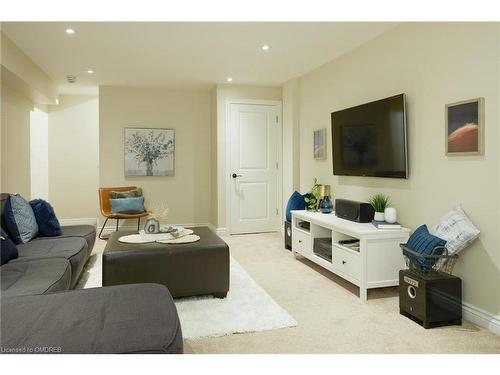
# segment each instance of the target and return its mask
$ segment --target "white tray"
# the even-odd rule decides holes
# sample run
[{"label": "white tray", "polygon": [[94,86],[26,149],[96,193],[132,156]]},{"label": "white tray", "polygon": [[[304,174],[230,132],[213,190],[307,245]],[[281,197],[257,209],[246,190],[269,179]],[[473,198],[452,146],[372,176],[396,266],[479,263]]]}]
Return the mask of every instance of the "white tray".
[{"label": "white tray", "polygon": [[169,240],[179,239],[185,236],[192,235],[193,231],[189,229],[183,229],[179,237],[175,237],[168,233],[146,234],[142,229],[139,234],[135,234],[123,236],[119,238],[119,242],[126,243],[135,243],[133,244],[142,243],[148,243]]}]

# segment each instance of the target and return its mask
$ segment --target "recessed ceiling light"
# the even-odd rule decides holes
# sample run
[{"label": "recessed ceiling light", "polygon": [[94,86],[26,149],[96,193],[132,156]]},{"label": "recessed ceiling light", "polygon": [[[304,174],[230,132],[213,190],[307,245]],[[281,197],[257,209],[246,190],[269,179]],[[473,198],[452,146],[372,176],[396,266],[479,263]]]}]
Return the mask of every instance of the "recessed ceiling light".
[{"label": "recessed ceiling light", "polygon": [[95,72],[91,69],[90,69],[88,70],[87,71],[88,74],[92,74]]},{"label": "recessed ceiling light", "polygon": [[231,82],[234,80],[230,77],[228,77],[227,80],[227,82]]},{"label": "recessed ceiling light", "polygon": [[269,50],[270,46],[269,48],[269,45],[262,45],[262,50],[266,50],[265,51]]},{"label": "recessed ceiling light", "polygon": [[75,30],[71,28],[68,28],[64,31],[68,34],[74,34],[75,32]]}]

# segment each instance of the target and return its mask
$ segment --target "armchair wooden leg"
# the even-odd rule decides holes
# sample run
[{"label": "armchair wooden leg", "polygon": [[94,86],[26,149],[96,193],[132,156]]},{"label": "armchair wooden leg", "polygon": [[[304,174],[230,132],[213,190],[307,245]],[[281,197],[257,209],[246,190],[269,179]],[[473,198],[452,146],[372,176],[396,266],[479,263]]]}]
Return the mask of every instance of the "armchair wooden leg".
[{"label": "armchair wooden leg", "polygon": [[105,240],[106,239],[102,237],[102,233],[105,227],[107,222],[108,222],[109,218],[107,216],[104,223],[102,226],[98,236],[101,240]]},{"label": "armchair wooden leg", "polygon": [[116,231],[118,231],[119,225],[119,220],[117,217],[116,222]]},{"label": "armchair wooden leg", "polygon": [[140,229],[140,225],[141,219],[139,216],[138,221],[137,228],[138,232]]}]

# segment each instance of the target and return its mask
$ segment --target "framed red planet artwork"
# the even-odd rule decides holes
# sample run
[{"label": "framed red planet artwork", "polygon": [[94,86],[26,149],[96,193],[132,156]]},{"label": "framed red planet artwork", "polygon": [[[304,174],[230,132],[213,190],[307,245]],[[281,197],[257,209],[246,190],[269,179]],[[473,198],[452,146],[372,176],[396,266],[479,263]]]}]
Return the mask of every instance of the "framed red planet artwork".
[{"label": "framed red planet artwork", "polygon": [[477,155],[484,155],[484,98],[473,99],[462,101],[446,105],[446,156]]}]

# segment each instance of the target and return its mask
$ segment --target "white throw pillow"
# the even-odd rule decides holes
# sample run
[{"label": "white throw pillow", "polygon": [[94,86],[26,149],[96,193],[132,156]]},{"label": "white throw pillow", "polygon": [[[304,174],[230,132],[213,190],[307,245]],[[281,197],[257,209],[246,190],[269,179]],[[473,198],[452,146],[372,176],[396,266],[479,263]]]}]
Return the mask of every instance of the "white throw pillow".
[{"label": "white throw pillow", "polygon": [[442,217],[437,225],[432,228],[431,233],[432,234],[447,241],[446,246],[449,255],[456,254],[468,246],[478,236],[480,232],[469,219],[461,207],[456,207]]}]

